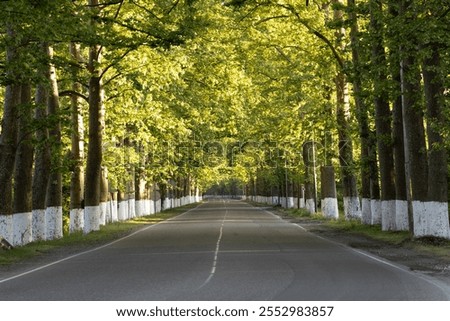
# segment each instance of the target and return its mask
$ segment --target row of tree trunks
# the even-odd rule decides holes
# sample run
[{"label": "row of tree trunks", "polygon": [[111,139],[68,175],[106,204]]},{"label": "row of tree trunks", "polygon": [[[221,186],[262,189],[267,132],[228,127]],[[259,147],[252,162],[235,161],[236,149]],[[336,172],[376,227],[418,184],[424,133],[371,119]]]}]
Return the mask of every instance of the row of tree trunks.
[{"label": "row of tree trunks", "polygon": [[[33,240],[50,239],[62,236],[61,177],[59,164],[61,157],[57,152],[60,147],[60,135],[58,95],[55,69],[52,64],[52,49],[47,43],[41,43],[39,55],[43,56],[42,72],[46,77],[36,88],[36,118],[38,122],[47,120],[49,113],[52,120],[50,130],[45,126],[39,126],[36,135],[37,140],[43,144],[37,148],[35,161],[34,158],[32,119],[33,105],[31,101],[32,93],[31,82],[21,75],[9,73],[11,83],[7,85],[5,93],[4,111],[0,144],[1,149],[0,158],[0,195],[0,234],[14,245],[23,245]],[[7,60],[11,63],[19,58],[19,51],[12,42],[7,51]],[[49,140],[54,148],[54,157],[50,157]],[[11,29],[7,29],[7,35],[14,38],[15,32]],[[24,39],[20,50],[26,50],[28,45]],[[35,162],[33,176],[33,159]],[[49,211],[49,207],[57,210]]]}]

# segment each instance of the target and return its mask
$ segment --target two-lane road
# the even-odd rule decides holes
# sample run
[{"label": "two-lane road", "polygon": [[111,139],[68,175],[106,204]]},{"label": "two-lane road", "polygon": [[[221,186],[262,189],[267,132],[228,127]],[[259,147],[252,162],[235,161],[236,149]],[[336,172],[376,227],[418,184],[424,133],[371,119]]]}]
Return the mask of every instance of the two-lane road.
[{"label": "two-lane road", "polygon": [[204,301],[215,300],[448,300],[450,291],[446,285],[417,273],[410,272],[403,268],[323,239],[307,232],[300,226],[285,221],[265,210],[239,201],[219,200],[207,202],[173,219],[145,228],[130,236],[97,249],[76,255],[51,265],[16,276],[0,276],[0,300],[200,300]]}]

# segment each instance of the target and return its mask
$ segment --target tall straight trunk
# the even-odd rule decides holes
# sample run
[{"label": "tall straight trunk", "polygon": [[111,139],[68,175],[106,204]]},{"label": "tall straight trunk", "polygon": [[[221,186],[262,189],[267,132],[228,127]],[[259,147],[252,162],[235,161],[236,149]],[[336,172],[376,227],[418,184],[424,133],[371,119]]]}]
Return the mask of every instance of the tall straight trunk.
[{"label": "tall straight trunk", "polygon": [[[18,128],[17,124],[18,108],[20,101],[21,85],[15,82],[17,78],[16,72],[8,70],[6,74],[10,82],[6,87],[4,97],[4,107],[0,135],[0,236],[11,242],[13,238],[13,215],[12,217],[13,207],[12,193],[13,175],[17,144],[17,134]],[[12,44],[6,47],[6,62],[12,64],[18,55],[17,48]],[[8,40],[12,42],[16,34],[11,27],[7,27],[6,34]]]},{"label": "tall straight trunk", "polygon": [[13,223],[13,245],[24,245],[32,241],[32,178],[33,154],[34,150],[32,141],[33,137],[31,128],[31,124],[33,116],[33,110],[31,104],[31,85],[25,84],[21,86],[21,102],[18,120],[18,141],[14,177],[14,191],[13,210],[14,214]]},{"label": "tall straight trunk", "polygon": [[60,115],[59,96],[57,81],[56,69],[51,61],[53,58],[53,49],[50,45],[46,47],[47,55],[50,61],[49,68],[49,83],[48,110],[49,116],[55,120],[49,131],[49,137],[51,145],[51,169],[47,187],[46,202],[46,239],[53,239],[63,237],[62,222],[62,178],[61,167],[62,163],[61,134],[61,127],[59,119]]},{"label": "tall straight trunk", "polygon": [[[39,126],[36,132],[36,139],[38,143],[36,148],[34,166],[32,189],[33,236],[33,241],[44,240],[45,238],[45,219],[46,197],[46,193],[50,172],[50,161],[51,157],[48,143],[49,137],[48,128],[45,126]],[[48,114],[48,95],[47,86],[43,83],[37,84],[35,99],[36,106],[35,115],[35,121],[42,124],[46,121]]]},{"label": "tall straight trunk", "polygon": [[[71,152],[72,170],[70,188],[70,226],[69,230],[72,232],[82,230],[84,223],[83,205],[84,197],[84,170],[83,166],[84,154],[84,124],[82,110],[81,98],[77,95],[73,94],[71,97]],[[80,61],[81,63],[80,45],[71,42],[70,47],[70,52],[73,61],[77,66]],[[74,78],[74,82],[72,86],[72,90],[77,93],[82,93],[82,86],[77,80],[78,71],[74,71],[73,74]]]},{"label": "tall straight trunk", "polygon": [[92,76],[89,83],[89,133],[86,175],[89,179],[85,180],[85,219],[84,232],[87,233],[99,229],[100,207],[101,175],[102,153],[102,118],[101,97],[100,92],[101,90],[100,77]]},{"label": "tall straight trunk", "polygon": [[[91,45],[89,52],[89,63],[88,68],[90,73],[89,88],[89,122],[88,145],[87,163],[86,170],[86,177],[90,177],[85,182],[85,206],[84,233],[88,233],[95,230],[99,230],[100,226],[100,216],[101,212],[100,205],[101,181],[102,161],[102,146],[103,124],[103,102],[101,80],[101,74],[99,67],[101,52],[101,47],[98,45]],[[98,10],[98,0],[89,0],[88,3],[92,10]],[[94,29],[97,21],[94,16],[91,23]]]},{"label": "tall straight trunk", "polygon": [[384,47],[383,25],[381,21],[382,11],[381,2],[378,0],[370,0],[370,26],[372,46],[372,59],[374,88],[375,121],[380,174],[382,210],[382,230],[396,230],[395,205],[395,198],[394,165],[392,141],[392,131],[391,126],[392,120],[389,102],[389,94],[387,90],[387,65]]},{"label": "tall straight trunk", "polygon": [[355,104],[359,128],[359,132],[361,148],[361,154],[360,158],[361,162],[361,189],[362,205],[361,210],[362,222],[366,224],[371,224],[372,220],[371,201],[371,167],[373,163],[370,158],[371,154],[370,149],[370,133],[368,117],[368,109],[363,97],[362,75],[360,53],[361,47],[359,41],[359,31],[355,0],[348,0],[348,3],[350,11],[349,15],[351,23],[351,30],[350,34],[353,66],[353,72],[352,76],[353,80],[353,89],[355,100]]},{"label": "tall straight trunk", "polygon": [[408,0],[402,0],[400,10],[400,16],[404,22],[404,27],[401,32],[401,39],[406,39],[409,41],[400,43],[401,65],[402,105],[404,132],[405,161],[405,172],[407,183],[410,187],[412,215],[410,222],[413,226],[412,230],[415,231],[415,226],[418,221],[417,219],[425,215],[424,210],[421,206],[421,203],[427,200],[428,192],[428,180],[427,155],[423,115],[421,80],[419,66],[417,59],[418,42],[415,35],[409,31],[414,24],[415,15],[412,8],[412,1]]},{"label": "tall straight trunk", "polygon": [[429,56],[424,59],[423,66],[423,76],[427,110],[427,134],[429,150],[428,159],[428,191],[427,202],[425,203],[427,216],[420,219],[415,225],[415,236],[431,235],[450,239],[449,215],[448,210],[448,177],[447,152],[443,145],[443,138],[439,130],[444,124],[444,118],[443,114],[444,104],[444,86],[440,71],[442,70],[440,52],[441,48],[438,43],[432,42],[427,46],[430,52]]},{"label": "tall straight trunk", "polygon": [[[341,168],[344,204],[344,214],[347,219],[361,218],[361,211],[356,182],[356,178],[353,172],[353,167],[354,163],[353,156],[353,145],[350,133],[350,111],[348,87],[347,78],[343,70],[339,67],[335,80],[337,100],[336,110],[337,124],[339,140],[339,159]],[[336,32],[336,45],[341,51],[345,51],[345,31],[344,27],[340,27]],[[344,22],[343,11],[339,9],[334,9],[334,21],[339,24]],[[333,0],[334,4],[342,5],[345,3],[341,0]]]},{"label": "tall straight trunk", "polygon": [[[390,58],[390,71],[392,79],[392,93],[393,109],[392,113],[393,121],[393,131],[392,135],[393,143],[394,160],[395,180],[396,206],[396,228],[399,230],[409,230],[408,200],[407,193],[407,189],[405,171],[405,154],[404,141],[401,86],[400,63],[399,50],[397,41],[391,41],[389,46]],[[399,13],[398,2],[394,0],[390,0],[388,4],[390,17],[392,19],[398,19]],[[393,34],[388,37],[392,38]]]},{"label": "tall straight trunk", "polygon": [[2,127],[0,139],[0,196],[0,215],[8,215],[13,213],[12,190],[12,180],[13,176],[17,145],[17,134],[18,128],[17,123],[18,107],[20,100],[21,86],[16,84],[11,84],[6,87],[4,99],[4,108],[2,122]]},{"label": "tall straight trunk", "polygon": [[31,86],[28,84],[21,86],[21,106],[18,119],[18,141],[16,157],[14,184],[14,203],[13,213],[22,213],[31,212],[32,208],[32,177],[33,155],[34,150],[32,142],[33,137],[31,128],[31,124],[33,116],[31,104]]},{"label": "tall straight trunk", "polygon": [[431,52],[429,56],[424,59],[423,68],[423,76],[427,110],[427,134],[429,150],[428,159],[428,201],[447,202],[448,198],[448,191],[447,178],[448,174],[447,163],[447,155],[446,150],[443,146],[443,138],[439,130],[444,124],[443,110],[444,96],[444,87],[443,82],[439,73],[442,68],[440,54],[439,52],[440,48],[438,44],[434,43],[429,45]]},{"label": "tall straight trunk", "polygon": [[[14,71],[7,71],[7,76],[10,82],[6,87],[4,97],[4,106],[1,131],[0,136],[0,215],[7,215],[12,214],[13,207],[12,204],[12,182],[17,144],[17,134],[18,128],[17,124],[18,108],[20,101],[21,88],[20,84],[15,83],[17,76]],[[17,59],[18,53],[17,48],[13,45],[9,45],[6,49],[6,61],[12,63]],[[8,26],[6,34],[11,41],[17,34]]]}]

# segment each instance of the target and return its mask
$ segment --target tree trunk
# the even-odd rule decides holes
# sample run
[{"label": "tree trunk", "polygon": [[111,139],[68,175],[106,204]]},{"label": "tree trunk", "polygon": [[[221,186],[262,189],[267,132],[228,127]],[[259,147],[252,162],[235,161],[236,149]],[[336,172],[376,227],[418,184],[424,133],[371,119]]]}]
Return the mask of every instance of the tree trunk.
[{"label": "tree trunk", "polygon": [[[347,80],[343,70],[339,66],[337,75],[335,80],[336,86],[337,103],[336,108],[337,125],[339,138],[339,158],[342,175],[344,206],[344,214],[347,219],[357,218],[361,218],[361,212],[356,183],[356,178],[353,172],[353,150],[352,141],[350,133],[350,116],[348,90]],[[341,27],[336,32],[336,45],[341,51],[345,50],[344,42],[345,32],[345,28]],[[343,11],[337,8],[334,12],[334,21],[340,24],[343,24]],[[341,5],[344,4],[342,0],[333,0],[333,3]]]},{"label": "tree trunk", "polygon": [[13,233],[12,245],[17,246],[22,246],[32,241],[32,178],[33,156],[34,150],[32,142],[33,137],[32,133],[31,124],[33,116],[31,102],[31,86],[27,84],[21,86],[21,104],[18,121],[18,141],[15,168],[14,184]]},{"label": "tree trunk", "polygon": [[400,53],[402,57],[401,64],[401,80],[403,97],[402,106],[404,130],[405,164],[405,172],[407,183],[410,186],[413,218],[412,222],[414,232],[417,221],[416,218],[424,217],[425,213],[421,203],[427,200],[428,188],[428,182],[427,153],[425,141],[425,134],[423,118],[422,93],[420,84],[421,82],[420,71],[416,57],[418,48],[417,40],[408,27],[413,25],[414,15],[410,7],[412,1],[404,0],[401,4],[400,16],[405,17],[405,25],[402,31],[408,34],[402,34],[402,39],[408,39],[408,43],[401,43]]},{"label": "tree trunk", "polygon": [[426,209],[426,217],[416,217],[414,236],[424,236],[428,235],[442,237],[450,239],[449,217],[448,210],[448,180],[447,153],[443,144],[444,142],[439,130],[444,124],[443,107],[444,101],[444,86],[440,71],[442,70],[440,52],[439,54],[440,47],[438,43],[431,43],[428,48],[432,52],[424,59],[423,66],[423,76],[427,109],[427,134],[429,150],[428,159],[428,192],[427,201],[424,205]]},{"label": "tree trunk", "polygon": [[100,190],[102,155],[102,132],[101,97],[100,93],[101,91],[100,78],[94,76],[90,78],[89,89],[89,137],[86,172],[86,177],[90,177],[85,182],[85,217],[84,232],[87,233],[99,229],[100,223],[99,221],[100,217]]},{"label": "tree trunk", "polygon": [[[45,219],[46,197],[46,193],[50,172],[50,161],[51,157],[48,142],[49,136],[47,127],[43,126],[39,126],[36,132],[36,139],[38,143],[36,148],[34,168],[32,188],[33,236],[33,241],[45,240]],[[36,102],[35,120],[39,123],[43,123],[47,119],[48,113],[48,97],[47,86],[42,83],[37,85],[35,102]]]},{"label": "tree trunk", "polygon": [[353,80],[353,89],[357,116],[359,128],[359,132],[361,148],[361,154],[360,158],[361,162],[361,193],[362,201],[361,212],[362,222],[366,224],[372,224],[371,197],[371,166],[373,163],[370,159],[370,132],[368,120],[368,110],[363,98],[363,89],[361,75],[361,61],[359,52],[361,49],[359,41],[359,32],[355,0],[348,0],[348,4],[350,8],[351,31],[350,36],[351,40],[353,67],[353,72],[352,76]]},{"label": "tree trunk", "polygon": [[374,86],[375,119],[378,154],[380,174],[381,192],[381,196],[382,230],[396,230],[395,203],[395,196],[394,167],[391,123],[392,121],[389,103],[389,97],[387,89],[386,58],[383,41],[383,26],[380,20],[382,13],[381,1],[377,0],[370,0],[370,26],[372,45],[372,59]]},{"label": "tree trunk", "polygon": [[[90,73],[89,88],[89,118],[88,149],[86,170],[85,175],[90,178],[85,181],[85,200],[84,223],[84,233],[88,233],[92,231],[99,230],[100,226],[100,217],[101,211],[100,204],[101,182],[102,160],[102,146],[103,124],[103,102],[101,80],[101,73],[99,69],[101,50],[100,45],[91,45],[89,52],[89,60],[88,69]],[[98,0],[89,0],[88,3],[94,12],[98,10]],[[94,29],[97,22],[96,16],[94,15],[91,23]]]},{"label": "tree trunk", "polygon": [[[393,139],[394,157],[395,179],[396,207],[396,226],[398,230],[409,230],[408,203],[405,170],[405,159],[404,136],[403,127],[402,104],[400,65],[398,42],[390,40],[392,43],[389,47],[391,64],[391,73],[393,82],[393,86],[392,90],[394,94],[392,99],[393,103]],[[389,11],[391,18],[398,18],[398,2],[391,0],[389,3]]]},{"label": "tree trunk", "polygon": [[[4,107],[2,121],[2,126],[0,134],[0,235],[8,241],[12,242],[13,235],[12,216],[12,182],[17,144],[17,126],[18,106],[20,99],[21,86],[14,82],[17,76],[11,71],[7,71],[7,76],[11,82],[6,87],[4,97]],[[17,48],[11,45],[6,48],[6,61],[11,64],[17,57]],[[15,34],[11,28],[7,28],[7,36],[8,40],[14,39]]]},{"label": "tree trunk", "polygon": [[337,219],[339,216],[337,197],[336,190],[335,177],[334,166],[321,166],[321,207],[323,215],[326,217]]},{"label": "tree trunk", "polygon": [[[84,171],[83,167],[84,151],[84,124],[81,103],[81,98],[77,95],[71,95],[71,118],[72,122],[71,143],[71,153],[72,169],[70,191],[70,232],[80,231],[83,230],[84,222],[84,211],[83,207],[84,195]],[[73,60],[76,65],[81,61],[80,46],[74,43],[70,43],[70,52]],[[82,93],[82,87],[80,83],[75,80],[72,86],[72,90],[77,93]],[[78,79],[78,72],[77,70],[73,72],[74,79]]]},{"label": "tree trunk", "polygon": [[59,95],[58,90],[56,70],[54,66],[51,62],[53,58],[53,48],[47,45],[46,49],[48,58],[50,59],[49,70],[49,83],[48,110],[49,116],[55,120],[49,131],[49,137],[51,145],[51,169],[47,187],[46,202],[46,212],[45,216],[46,224],[46,239],[52,239],[60,238],[63,236],[62,207],[62,175],[61,171],[62,161],[61,136],[61,128],[59,118]]},{"label": "tree trunk", "polygon": [[316,212],[315,192],[314,185],[312,182],[305,182],[305,206],[306,210],[312,214]]}]

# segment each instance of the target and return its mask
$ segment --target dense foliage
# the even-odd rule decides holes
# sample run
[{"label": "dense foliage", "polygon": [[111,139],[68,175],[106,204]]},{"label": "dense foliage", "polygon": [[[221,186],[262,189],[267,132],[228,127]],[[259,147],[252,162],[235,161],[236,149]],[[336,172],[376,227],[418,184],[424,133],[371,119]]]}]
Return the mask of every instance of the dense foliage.
[{"label": "dense foliage", "polygon": [[[313,167],[328,165],[346,168],[336,172],[338,194],[346,194],[346,180],[349,174],[356,176],[358,189],[364,188],[364,176],[375,187],[381,179],[381,198],[389,201],[389,193],[383,193],[401,172],[414,176],[410,168],[395,168],[395,172],[384,173],[394,161],[394,148],[403,148],[421,127],[406,127],[406,142],[398,145],[392,135],[396,119],[392,119],[397,98],[408,93],[406,85],[414,86],[415,103],[410,108],[417,112],[416,122],[425,124],[421,156],[435,174],[441,170],[440,180],[429,173],[427,187],[437,183],[447,193],[448,114],[449,32],[450,9],[446,1],[405,0],[401,1],[362,0],[357,1],[319,0],[310,1],[268,0],[216,1],[212,0],[116,1],[45,1],[0,1],[1,48],[0,53],[2,117],[0,177],[6,197],[1,196],[0,214],[12,214],[15,195],[12,166],[17,161],[21,141],[19,119],[33,116],[24,129],[34,134],[24,140],[32,141],[34,156],[50,145],[61,148],[49,148],[52,154],[51,171],[62,174],[61,192],[67,202],[70,196],[70,181],[77,166],[85,167],[94,153],[99,153],[102,172],[107,172],[108,190],[134,193],[139,176],[160,186],[175,185],[181,191],[186,180],[204,191],[213,186],[239,185],[256,194],[272,192],[286,196],[293,193],[288,186],[312,181],[317,172]],[[48,66],[55,66],[60,107],[42,117],[34,117],[40,104],[37,87],[51,92],[48,74]],[[87,125],[93,118],[93,79],[98,79],[98,110],[101,135],[97,138]],[[27,101],[14,99],[14,87],[31,87],[32,98]],[[79,128],[82,149],[74,156],[73,135]],[[368,198],[379,199],[375,188],[368,188]],[[413,182],[413,193],[422,202],[431,196],[419,196]],[[77,44],[79,57],[75,57],[68,48]],[[381,115],[380,96],[386,103],[385,115]],[[41,46],[53,48],[54,56],[48,56]],[[89,149],[94,139],[101,144],[97,149]],[[422,73],[429,76],[429,83],[420,79]],[[400,61],[406,69],[400,77]],[[344,85],[341,101],[339,81]],[[314,146],[314,160],[311,159],[310,147]],[[77,108],[73,109],[74,98],[78,98]],[[43,136],[38,134],[44,129],[49,132]],[[60,127],[61,137],[54,129]],[[413,158],[406,165],[415,163]]]}]

